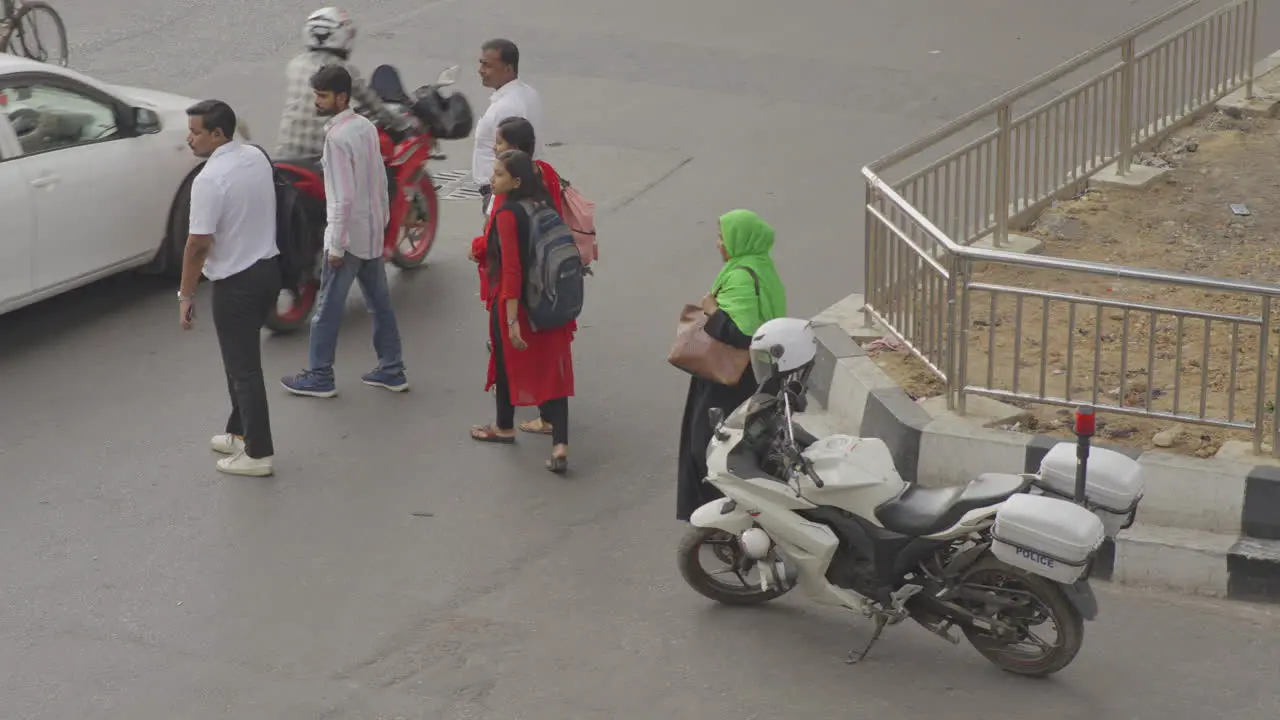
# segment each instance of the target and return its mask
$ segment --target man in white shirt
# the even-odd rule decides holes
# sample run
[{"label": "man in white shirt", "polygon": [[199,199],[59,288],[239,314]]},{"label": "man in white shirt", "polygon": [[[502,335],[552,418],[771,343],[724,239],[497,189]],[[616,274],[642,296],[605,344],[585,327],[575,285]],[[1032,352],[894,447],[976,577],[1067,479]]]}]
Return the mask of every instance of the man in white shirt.
[{"label": "man in white shirt", "polygon": [[340,326],[351,283],[358,282],[373,319],[373,343],[379,366],[361,377],[363,383],[401,393],[409,388],[401,355],[401,340],[390,296],[383,257],[383,237],[389,218],[388,185],[376,125],[351,109],[352,76],[342,65],[330,64],[317,71],[311,79],[317,113],[331,118],[326,125],[322,159],[327,206],[327,223],[324,239],[326,259],[310,335],[308,370],[281,380],[285,389],[296,395],[327,398],[337,395],[333,369]]},{"label": "man in white shirt", "polygon": [[275,192],[272,167],[262,151],[233,140],[237,122],[235,112],[223,101],[207,100],[190,106],[188,144],[195,155],[208,160],[191,185],[189,226],[179,291],[180,327],[189,331],[195,321],[193,301],[201,272],[212,282],[212,316],[224,364],[232,409],[223,434],[212,437],[212,449],[228,456],[218,461],[217,470],[234,475],[261,476],[272,475],[274,450],[261,359],[261,328],[280,294],[281,276],[276,239]]},{"label": "man in white shirt", "polygon": [[[494,90],[488,107],[476,125],[472,169],[474,182],[479,186],[484,214],[488,216],[492,193],[489,184],[495,160],[494,148],[498,123],[508,117],[520,117],[529,121],[537,131],[537,137],[545,137],[541,100],[536,90],[519,79],[519,50],[512,41],[499,38],[483,43],[479,65],[479,72],[483,85]],[[534,149],[534,158],[538,160],[539,142]]]}]

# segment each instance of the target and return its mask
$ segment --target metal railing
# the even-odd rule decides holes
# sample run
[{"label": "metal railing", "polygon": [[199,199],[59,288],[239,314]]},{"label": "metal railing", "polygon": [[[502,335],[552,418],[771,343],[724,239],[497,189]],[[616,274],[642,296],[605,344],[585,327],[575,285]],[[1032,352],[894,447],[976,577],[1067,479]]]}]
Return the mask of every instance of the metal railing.
[{"label": "metal railing", "polygon": [[[1130,173],[1135,150],[1156,140],[1242,85],[1251,96],[1258,0],[1235,1],[1138,52],[1137,38],[1201,1],[1185,1],[972,111],[923,138],[893,152],[867,167],[882,179],[906,161],[974,130],[983,134],[891,184],[900,195],[942,228],[948,237],[967,245],[989,234],[997,249],[1006,243],[1012,218],[1029,217],[1051,200],[1114,162],[1119,176]],[[1017,115],[1014,104],[1118,50],[1119,59],[1100,73],[1039,106]],[[982,133],[983,121],[995,126]]]},{"label": "metal railing", "polygon": [[[1098,48],[1076,58],[866,168],[866,274],[864,311],[868,325],[879,323],[945,383],[948,408],[965,413],[967,394],[1064,406],[1093,403],[1100,411],[1252,432],[1255,453],[1260,451],[1269,425],[1272,447],[1280,450],[1280,434],[1271,418],[1280,401],[1280,363],[1273,359],[1270,335],[1280,330],[1271,310],[1280,295],[1280,285],[1260,284],[1006,252],[970,245],[983,234],[994,234],[992,246],[999,248],[1007,235],[1010,217],[1030,213],[1114,160],[1117,174],[1129,173],[1134,153],[1240,86],[1252,96],[1254,40],[1258,0],[1237,0],[1137,53],[1134,37],[1197,3],[1187,0]],[[1190,302],[1159,304],[1028,287],[1024,276],[1005,282],[977,282],[973,275],[978,268],[1054,271],[1064,279],[1105,278],[1233,295],[1240,312],[1208,313]],[[1032,111],[1015,117],[1012,103],[1119,47],[1121,62]],[[998,127],[895,183],[882,179],[881,172],[949,139],[992,114]],[[1012,311],[1012,350],[998,344],[1002,302]],[[1065,339],[1050,331],[1055,319],[1066,323]],[[1038,330],[1025,338],[1023,328],[1028,321]]]}]

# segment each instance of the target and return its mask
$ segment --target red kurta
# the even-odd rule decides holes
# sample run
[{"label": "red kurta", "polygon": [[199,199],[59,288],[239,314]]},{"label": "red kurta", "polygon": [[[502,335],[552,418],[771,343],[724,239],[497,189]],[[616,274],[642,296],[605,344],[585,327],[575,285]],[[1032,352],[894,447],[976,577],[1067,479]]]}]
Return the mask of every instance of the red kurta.
[{"label": "red kurta", "polygon": [[[518,323],[527,348],[516,350],[509,339],[506,300],[523,297],[523,270],[519,249],[521,241],[514,212],[497,209],[489,224],[496,224],[496,231],[488,235],[488,242],[498,242],[501,260],[499,278],[488,288],[486,307],[499,313],[500,338],[490,338],[502,344],[505,368],[512,404],[516,406],[536,406],[553,399],[572,396],[574,391],[571,345],[576,329],[576,321],[555,329],[535,332],[531,329],[523,302],[518,303]],[[491,352],[485,390],[494,387],[497,377],[496,354]],[[478,256],[484,258],[487,254],[487,246]],[[487,281],[487,266],[483,272]]]}]

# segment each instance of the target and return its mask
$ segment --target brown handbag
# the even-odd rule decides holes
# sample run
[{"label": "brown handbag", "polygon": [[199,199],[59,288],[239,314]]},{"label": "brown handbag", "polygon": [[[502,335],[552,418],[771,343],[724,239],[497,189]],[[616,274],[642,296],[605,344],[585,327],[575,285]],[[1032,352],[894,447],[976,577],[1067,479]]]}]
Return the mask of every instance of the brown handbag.
[{"label": "brown handbag", "polygon": [[[704,328],[709,319],[699,306],[686,304],[680,314],[675,341],[669,353],[668,362],[675,367],[699,378],[727,386],[736,386],[741,379],[749,363],[749,352],[744,349],[735,348],[711,336]],[[756,295],[759,302],[759,277],[749,268],[743,268],[751,274],[755,283]]]}]

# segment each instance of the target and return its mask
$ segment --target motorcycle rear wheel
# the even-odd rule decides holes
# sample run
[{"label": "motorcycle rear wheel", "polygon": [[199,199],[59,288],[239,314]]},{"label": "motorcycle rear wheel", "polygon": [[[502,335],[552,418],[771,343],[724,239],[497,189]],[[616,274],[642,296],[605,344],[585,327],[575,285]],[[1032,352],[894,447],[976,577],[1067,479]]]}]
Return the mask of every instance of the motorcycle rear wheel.
[{"label": "motorcycle rear wheel", "polygon": [[314,312],[319,291],[320,280],[308,280],[297,292],[287,291],[288,300],[282,309],[279,302],[269,312],[264,324],[273,334],[280,335],[294,333],[309,325]]},{"label": "motorcycle rear wheel", "polygon": [[311,273],[296,290],[282,290],[276,304],[271,308],[263,325],[274,335],[284,335],[294,333],[308,326],[316,309],[320,290],[322,265],[325,261],[323,250],[317,253]]},{"label": "motorcycle rear wheel", "polygon": [[[1018,594],[1029,600],[1028,605],[1012,613],[1002,611],[995,616],[1018,627],[1020,638],[1013,639],[1001,638],[978,628],[964,627],[963,632],[974,648],[988,660],[1006,672],[1029,677],[1044,677],[1062,670],[1072,662],[1082,647],[1084,619],[1059,585],[1047,579],[1010,566],[991,556],[982,559],[966,572],[963,583]],[[1031,636],[1035,644],[1045,643],[1029,627],[1049,621],[1057,628],[1056,642],[1036,657],[1016,653],[1011,647]],[[968,607],[974,611],[987,616],[980,607]]]},{"label": "motorcycle rear wheel", "polygon": [[703,548],[712,549],[717,558],[726,564],[728,570],[733,571],[740,566],[744,555],[736,537],[724,531],[711,528],[692,527],[682,538],[678,550],[678,562],[681,575],[690,587],[707,598],[729,605],[756,605],[778,598],[789,590],[774,589],[764,592],[758,583],[751,583],[745,580],[745,573],[739,570],[733,573],[742,584],[735,586],[719,581],[706,571],[700,560]]}]

